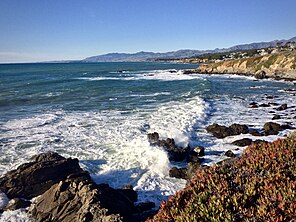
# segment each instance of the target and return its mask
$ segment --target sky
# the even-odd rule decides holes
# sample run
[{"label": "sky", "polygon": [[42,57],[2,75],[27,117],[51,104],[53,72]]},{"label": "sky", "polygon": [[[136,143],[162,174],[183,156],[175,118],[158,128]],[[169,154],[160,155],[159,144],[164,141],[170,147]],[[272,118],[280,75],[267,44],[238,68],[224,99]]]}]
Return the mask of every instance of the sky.
[{"label": "sky", "polygon": [[167,52],[182,49],[205,49],[224,48],[239,44],[290,38],[296,36],[296,0],[0,0],[0,63],[28,62],[39,61],[81,59],[91,56],[114,52],[123,52],[132,53],[140,51]]}]

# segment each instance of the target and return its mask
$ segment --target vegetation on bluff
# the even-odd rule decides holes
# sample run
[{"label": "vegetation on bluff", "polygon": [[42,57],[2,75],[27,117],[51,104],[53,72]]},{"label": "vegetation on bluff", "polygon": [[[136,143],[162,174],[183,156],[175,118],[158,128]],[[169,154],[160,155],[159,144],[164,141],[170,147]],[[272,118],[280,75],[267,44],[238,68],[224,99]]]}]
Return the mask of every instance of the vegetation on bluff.
[{"label": "vegetation on bluff", "polygon": [[223,162],[213,167],[198,170],[194,179],[189,183],[185,189],[179,192],[166,202],[162,202],[159,212],[149,221],[291,221],[295,219],[296,211],[295,192],[296,182],[295,178],[296,174],[296,138],[290,138],[288,139],[280,139],[272,143],[263,143],[254,145],[247,148],[240,158]]}]

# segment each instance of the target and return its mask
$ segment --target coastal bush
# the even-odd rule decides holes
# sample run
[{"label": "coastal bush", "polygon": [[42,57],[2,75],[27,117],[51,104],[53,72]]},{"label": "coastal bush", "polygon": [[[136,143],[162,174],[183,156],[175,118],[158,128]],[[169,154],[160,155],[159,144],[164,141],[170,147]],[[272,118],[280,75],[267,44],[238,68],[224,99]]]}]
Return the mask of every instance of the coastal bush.
[{"label": "coastal bush", "polygon": [[296,173],[296,165],[295,161],[296,151],[296,138],[288,138],[286,139],[280,139],[272,143],[267,143],[255,144],[247,148],[240,158],[225,161],[210,168],[202,169],[198,169],[194,178],[186,187],[185,189],[177,193],[167,201],[162,201],[159,212],[149,221],[291,221],[295,220],[296,211],[295,192],[296,183],[295,179]]}]

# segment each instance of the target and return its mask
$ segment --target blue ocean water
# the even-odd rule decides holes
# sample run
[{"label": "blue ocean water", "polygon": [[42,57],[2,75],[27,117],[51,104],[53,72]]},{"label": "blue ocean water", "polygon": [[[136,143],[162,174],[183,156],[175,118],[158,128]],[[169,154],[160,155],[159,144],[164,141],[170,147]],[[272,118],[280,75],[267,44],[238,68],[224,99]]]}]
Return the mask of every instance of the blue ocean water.
[{"label": "blue ocean water", "polygon": [[[228,125],[235,122],[247,124],[256,129],[260,130],[265,122],[272,119],[275,106],[264,108],[250,109],[248,104],[254,101],[260,103],[287,103],[291,109],[281,112],[282,118],[276,122],[283,123],[288,122],[295,125],[295,93],[284,89],[296,89],[294,83],[265,80],[257,81],[249,77],[225,75],[185,75],[182,70],[196,68],[196,65],[188,64],[156,63],[92,63],[86,64],[14,64],[0,65],[0,175],[29,160],[31,156],[41,152],[55,151],[67,157],[78,157],[82,167],[89,171],[96,182],[105,182],[116,188],[130,183],[138,191],[140,201],[154,201],[158,204],[184,186],[186,181],[168,177],[169,168],[175,165],[182,166],[186,163],[170,163],[166,153],[160,147],[150,147],[146,137],[147,133],[157,131],[162,138],[172,137],[181,146],[191,146],[202,145],[206,147],[205,165],[224,159],[223,152],[231,148],[238,155],[243,149],[234,146],[230,143],[241,136],[217,139],[206,133],[205,127],[213,122]],[[283,132],[277,136],[270,136],[263,139],[273,140],[287,132]],[[266,98],[272,94],[272,99]]]}]

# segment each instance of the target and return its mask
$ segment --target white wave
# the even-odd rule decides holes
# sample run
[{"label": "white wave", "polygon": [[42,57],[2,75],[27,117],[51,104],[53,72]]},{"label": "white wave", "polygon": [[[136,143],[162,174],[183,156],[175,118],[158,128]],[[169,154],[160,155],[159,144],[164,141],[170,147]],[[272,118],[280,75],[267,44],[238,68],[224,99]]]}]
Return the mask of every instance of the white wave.
[{"label": "white wave", "polygon": [[132,184],[140,194],[140,201],[149,198],[159,204],[163,198],[174,193],[185,185],[185,181],[169,178],[168,174],[170,166],[166,152],[160,148],[150,146],[147,140],[147,132],[158,131],[162,137],[174,137],[177,143],[186,145],[190,140],[192,126],[204,117],[206,104],[198,97],[190,99],[185,99],[180,102],[169,102],[158,108],[143,109],[132,112],[115,111],[97,112],[73,112],[69,113],[62,111],[52,112],[21,119],[12,120],[3,124],[0,133],[0,137],[6,139],[0,152],[0,170],[1,174],[29,160],[32,155],[48,151],[56,151],[67,157],[76,157],[81,160],[81,166],[90,171],[97,183],[106,182],[115,188],[127,184]]},{"label": "white wave", "polygon": [[183,71],[181,71],[171,72],[171,70],[153,70],[151,71],[136,72],[134,73],[129,72],[129,75],[120,75],[117,77],[104,77],[100,76],[96,77],[80,77],[76,79],[82,80],[93,81],[114,80],[130,81],[143,80],[155,80],[168,81],[189,80],[196,79],[200,79],[202,78],[198,75],[193,75],[183,74]]}]

